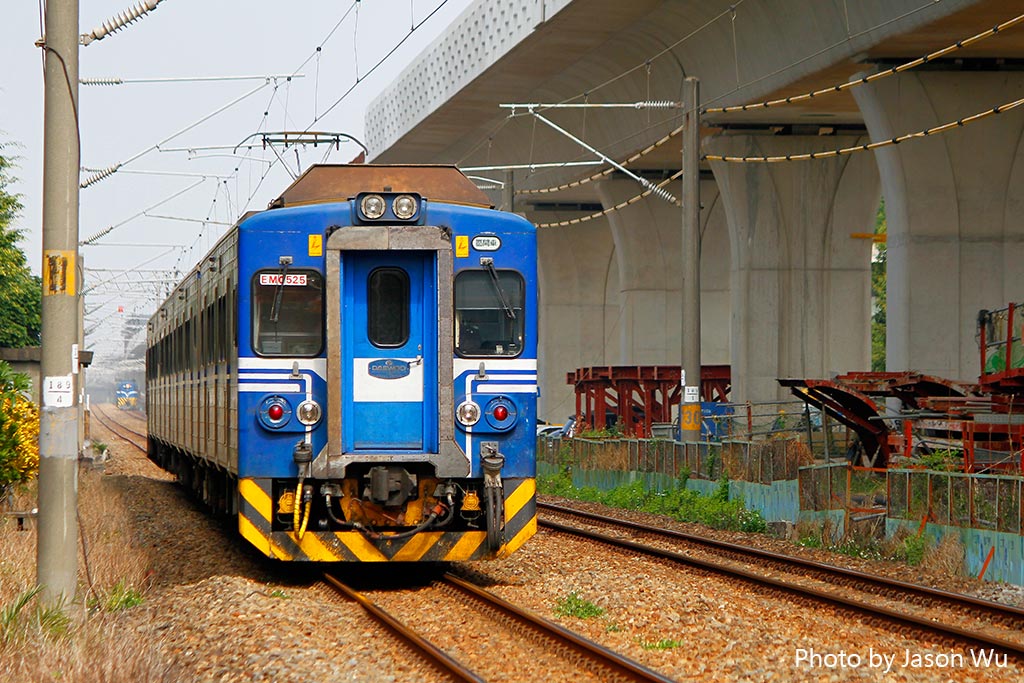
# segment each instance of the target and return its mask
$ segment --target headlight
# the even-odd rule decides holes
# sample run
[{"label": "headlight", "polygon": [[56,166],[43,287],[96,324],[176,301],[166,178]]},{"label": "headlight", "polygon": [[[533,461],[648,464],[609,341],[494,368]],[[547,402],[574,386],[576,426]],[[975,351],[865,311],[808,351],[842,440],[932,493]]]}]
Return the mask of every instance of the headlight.
[{"label": "headlight", "polygon": [[464,427],[471,427],[479,421],[481,414],[479,405],[470,400],[466,400],[457,407],[456,414],[458,420]]},{"label": "headlight", "polygon": [[418,205],[415,197],[408,195],[399,195],[394,200],[392,207],[393,212],[398,219],[407,220],[413,217],[417,213]]},{"label": "headlight", "polygon": [[310,400],[306,400],[299,404],[296,410],[296,416],[300,423],[306,426],[311,426],[317,423],[321,419],[322,413],[322,409],[316,401]]},{"label": "headlight", "polygon": [[360,203],[360,210],[364,217],[371,219],[378,219],[384,215],[386,208],[385,200],[379,195],[371,194],[363,197]]}]

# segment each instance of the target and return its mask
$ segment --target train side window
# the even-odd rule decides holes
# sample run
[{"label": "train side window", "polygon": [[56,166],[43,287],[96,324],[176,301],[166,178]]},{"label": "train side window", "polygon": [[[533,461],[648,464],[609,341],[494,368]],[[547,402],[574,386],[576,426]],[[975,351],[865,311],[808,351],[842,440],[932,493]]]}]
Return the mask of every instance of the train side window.
[{"label": "train side window", "polygon": [[319,356],[323,347],[323,277],[319,272],[310,270],[289,270],[285,273],[279,270],[257,272],[254,276],[252,286],[252,337],[253,349],[257,354],[267,356]]},{"label": "train side window", "polygon": [[378,347],[401,347],[409,340],[410,293],[410,282],[408,274],[402,268],[382,267],[373,270],[368,276],[367,289],[367,336],[370,342]]},{"label": "train side window", "polygon": [[456,275],[454,290],[455,335],[456,351],[463,356],[518,356],[523,349],[525,284],[521,275],[514,270],[487,270],[465,270]]}]

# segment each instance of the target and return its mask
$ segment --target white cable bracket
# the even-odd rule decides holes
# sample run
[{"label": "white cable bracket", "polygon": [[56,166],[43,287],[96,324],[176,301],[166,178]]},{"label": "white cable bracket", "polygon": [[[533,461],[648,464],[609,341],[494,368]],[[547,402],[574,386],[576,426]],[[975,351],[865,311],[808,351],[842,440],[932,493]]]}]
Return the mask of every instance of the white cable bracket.
[{"label": "white cable bracket", "polygon": [[672,204],[678,204],[678,200],[669,191],[634,173],[616,161],[544,117],[535,110],[533,106],[529,106],[528,111],[539,120],[575,142],[632,179],[656,196]]},{"label": "white cable bracket", "polygon": [[519,107],[526,109],[528,113],[532,113],[536,110],[571,108],[584,108],[597,109],[606,108],[651,109],[682,109],[682,102],[667,100],[658,100],[654,101],[640,101],[629,103],[535,103],[518,103],[500,104],[498,107],[511,110],[511,116],[515,116],[516,111]]}]

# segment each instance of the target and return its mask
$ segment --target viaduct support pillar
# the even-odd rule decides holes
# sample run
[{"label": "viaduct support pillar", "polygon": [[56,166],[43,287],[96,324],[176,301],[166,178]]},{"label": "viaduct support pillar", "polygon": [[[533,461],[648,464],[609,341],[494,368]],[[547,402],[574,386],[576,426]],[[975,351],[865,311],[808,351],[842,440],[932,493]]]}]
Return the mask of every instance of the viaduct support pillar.
[{"label": "viaduct support pillar", "polygon": [[[820,160],[766,164],[710,162],[724,202],[731,244],[732,338],[732,401],[771,400],[788,396],[775,381],[781,377],[826,377],[835,372],[870,369],[870,272],[871,242],[849,235],[872,231],[879,198],[877,170],[867,154]],[[769,156],[828,150],[864,141],[852,136],[779,136],[742,134],[720,136],[705,141],[704,153],[735,156]]]},{"label": "viaduct support pillar", "polygon": [[[608,285],[609,301],[617,310],[618,355],[605,361],[611,365],[675,365],[679,363],[681,280],[680,207],[650,195],[645,199],[608,215],[614,246],[617,282]],[[727,231],[714,180],[701,180],[700,190],[704,209],[701,213],[701,336],[702,364],[725,364],[729,362],[729,313],[728,288],[729,256]],[[598,193],[604,207],[614,206],[639,194],[643,189],[634,180],[616,179],[599,182]],[[681,186],[677,183],[666,188],[678,197]]]},{"label": "viaduct support pillar", "polygon": [[[875,151],[885,200],[888,226],[887,303],[887,369],[895,371],[912,369],[953,379],[976,380],[980,370],[975,334],[978,309],[993,309],[1024,297],[1024,212],[1024,113],[1014,110],[941,135],[914,140]],[[940,125],[1024,96],[1024,74],[1015,71],[995,72],[913,71],[852,90],[873,142]]]}]

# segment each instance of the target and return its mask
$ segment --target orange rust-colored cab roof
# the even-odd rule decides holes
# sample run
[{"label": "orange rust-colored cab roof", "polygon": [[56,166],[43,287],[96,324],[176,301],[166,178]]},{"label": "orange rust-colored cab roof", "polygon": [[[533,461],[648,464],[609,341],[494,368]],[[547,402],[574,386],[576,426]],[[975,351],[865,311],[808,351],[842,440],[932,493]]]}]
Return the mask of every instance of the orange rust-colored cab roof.
[{"label": "orange rust-colored cab roof", "polygon": [[381,165],[361,164],[339,165],[313,165],[289,186],[279,197],[271,202],[269,208],[275,208],[333,201],[347,201],[362,192],[404,192],[415,193],[431,201],[453,203],[494,208],[486,194],[454,166],[438,165]]}]

